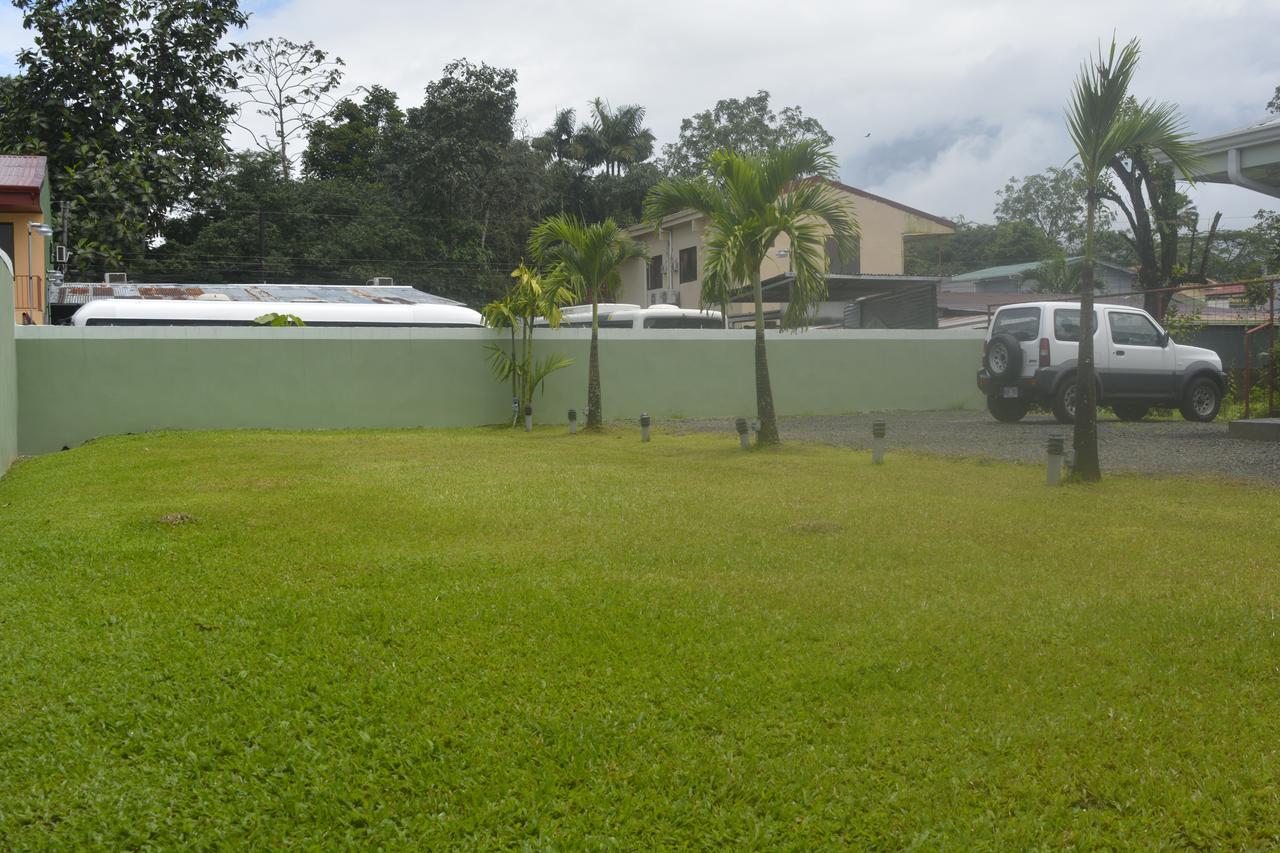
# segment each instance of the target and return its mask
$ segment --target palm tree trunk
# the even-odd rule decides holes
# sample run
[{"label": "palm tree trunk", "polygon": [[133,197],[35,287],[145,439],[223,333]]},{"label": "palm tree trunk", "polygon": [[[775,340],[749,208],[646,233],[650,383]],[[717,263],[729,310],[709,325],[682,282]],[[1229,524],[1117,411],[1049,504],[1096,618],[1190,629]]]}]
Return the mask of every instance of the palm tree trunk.
[{"label": "palm tree trunk", "polygon": [[587,396],[588,413],[586,429],[592,431],[600,431],[603,426],[600,377],[599,368],[598,337],[599,333],[598,316],[598,302],[593,294],[592,307],[592,322],[589,355],[589,370]]},{"label": "palm tree trunk", "polygon": [[773,401],[766,352],[762,290],[758,263],[753,266],[752,284],[755,307],[755,354],[757,414],[760,425],[757,442],[759,446],[770,445],[778,445],[780,441]]},{"label": "palm tree trunk", "polygon": [[1075,454],[1075,477],[1086,482],[1097,482],[1101,480],[1097,435],[1097,408],[1095,374],[1094,325],[1094,235],[1097,201],[1097,189],[1090,189],[1088,196],[1084,253],[1085,257],[1081,288],[1081,337],[1078,352],[1076,411],[1073,439]]}]

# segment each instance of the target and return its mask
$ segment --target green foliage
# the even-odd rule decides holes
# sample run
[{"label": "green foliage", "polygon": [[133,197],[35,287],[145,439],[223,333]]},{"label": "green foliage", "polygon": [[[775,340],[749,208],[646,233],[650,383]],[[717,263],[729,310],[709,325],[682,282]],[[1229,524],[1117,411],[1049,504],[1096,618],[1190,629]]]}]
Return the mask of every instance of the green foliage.
[{"label": "green foliage", "polygon": [[[239,81],[236,96],[238,115],[233,120],[240,127],[254,134],[254,143],[263,151],[277,158],[285,181],[291,178],[293,163],[290,148],[295,139],[306,133],[311,126],[330,112],[335,105],[334,90],[341,84],[343,59],[331,57],[312,42],[296,43],[284,38],[274,38],[247,43],[238,68]],[[247,111],[270,121],[270,131],[262,134],[249,122]]]},{"label": "green foliage", "polygon": [[[1086,188],[1078,165],[1066,168],[1050,167],[1041,173],[1025,176],[1021,180],[1011,177],[1003,189],[997,191],[998,202],[994,211],[996,223],[1029,223],[1035,226],[1063,253],[1075,252],[1083,245],[1086,210]],[[1100,212],[1099,228],[1107,228],[1110,214],[1104,207]]]},{"label": "green foliage", "polygon": [[18,0],[25,28],[34,32],[34,46],[19,52],[19,78],[0,88],[0,149],[48,156],[53,197],[71,202],[71,274],[91,276],[118,265],[126,254],[143,250],[171,210],[190,199],[205,197],[224,159],[223,136],[231,110],[222,93],[236,84],[234,65],[242,50],[225,44],[225,36],[247,21],[234,0],[167,2],[160,0]]},{"label": "green foliage", "polygon": [[495,345],[488,346],[490,366],[500,382],[511,381],[516,411],[513,418],[513,427],[518,421],[518,415],[531,405],[536,392],[551,374],[572,364],[572,360],[560,354],[551,354],[536,360],[534,353],[535,318],[545,318],[550,328],[558,328],[561,321],[561,307],[573,301],[573,292],[562,280],[546,277],[522,263],[511,275],[514,282],[503,297],[488,304],[481,310],[487,325],[496,328],[508,328],[512,332],[510,349]]},{"label": "green foliage", "polygon": [[0,643],[7,714],[0,752],[0,835],[9,849],[363,848],[476,849],[1043,849],[1268,849],[1280,832],[1272,747],[1280,720],[1273,610],[1280,595],[1280,548],[1274,530],[1275,491],[1200,480],[1118,477],[1095,489],[1044,489],[1042,468],[895,455],[881,468],[846,450],[793,444],[765,457],[738,452],[732,435],[578,442],[556,428],[521,437],[504,430],[165,433],[116,437],[20,463],[0,483]]},{"label": "green foliage", "polygon": [[755,95],[740,99],[722,99],[711,109],[682,120],[677,142],[663,146],[662,166],[667,175],[688,178],[713,171],[712,158],[716,151],[726,150],[747,155],[761,155],[771,150],[803,141],[809,141],[828,149],[834,142],[833,138],[815,118],[805,116],[799,106],[784,107],[778,114],[770,108],[770,93],[760,89]]},{"label": "green foliage", "polygon": [[543,211],[542,159],[526,142],[514,138],[515,71],[459,61],[446,65],[444,76],[428,85],[423,103],[402,113],[392,92],[374,86],[360,102],[344,100],[326,120],[313,123],[301,180],[284,182],[278,160],[239,154],[209,197],[208,206],[167,224],[165,245],[148,253],[148,262],[137,265],[153,278],[171,279],[363,282],[373,276],[392,276],[399,282],[479,305],[504,291],[507,271],[516,266],[530,229]]},{"label": "green foliage", "polygon": [[254,319],[255,325],[273,327],[304,327],[306,324],[302,319],[292,314],[284,314],[273,312],[269,312]]},{"label": "green foliage", "polygon": [[635,222],[639,217],[645,194],[662,177],[659,168],[647,160],[653,152],[654,135],[643,125],[645,109],[638,105],[626,105],[613,110],[601,97],[592,101],[591,118],[575,129],[576,114],[571,108],[558,111],[550,127],[529,142],[545,159],[546,213],[570,213],[585,221],[599,221],[610,218],[623,223]]},{"label": "green foliage", "polygon": [[[1034,291],[1044,293],[1079,293],[1084,281],[1085,263],[1078,262],[1074,264],[1068,263],[1067,258],[1059,252],[1035,267],[1030,273],[1024,274],[1024,279],[1030,279],[1035,281]],[[1095,290],[1101,288],[1104,283],[1099,275],[1092,278]]]},{"label": "green foliage", "polygon": [[957,216],[954,220],[957,227],[956,234],[913,238],[905,241],[905,272],[909,275],[956,275],[992,266],[1030,262],[1051,257],[1058,253],[1058,249],[1035,223],[1017,220],[1007,221],[993,225],[969,222]]}]

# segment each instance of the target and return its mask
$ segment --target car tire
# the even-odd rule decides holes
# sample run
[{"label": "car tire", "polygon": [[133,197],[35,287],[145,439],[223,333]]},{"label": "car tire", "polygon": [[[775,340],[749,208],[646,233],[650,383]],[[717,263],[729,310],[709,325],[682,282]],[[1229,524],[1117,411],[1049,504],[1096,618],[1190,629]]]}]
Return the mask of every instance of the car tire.
[{"label": "car tire", "polygon": [[1211,422],[1217,417],[1221,403],[1221,393],[1216,383],[1211,378],[1201,377],[1191,381],[1185,391],[1180,409],[1185,420],[1196,422]]},{"label": "car tire", "polygon": [[1006,423],[1014,423],[1020,421],[1029,411],[1030,403],[1024,400],[1016,399],[1007,399],[991,396],[987,400],[987,409],[996,420]]},{"label": "car tire", "polygon": [[1011,335],[999,334],[993,337],[989,343],[984,358],[985,366],[992,377],[998,379],[1012,379],[1021,375],[1023,354],[1020,342]]},{"label": "car tire", "polygon": [[1062,424],[1074,424],[1076,412],[1077,385],[1075,376],[1067,376],[1059,385],[1053,397],[1051,408],[1056,419]]},{"label": "car tire", "polygon": [[1111,408],[1119,420],[1131,422],[1141,421],[1148,413],[1150,408],[1148,405],[1139,403],[1114,403]]}]

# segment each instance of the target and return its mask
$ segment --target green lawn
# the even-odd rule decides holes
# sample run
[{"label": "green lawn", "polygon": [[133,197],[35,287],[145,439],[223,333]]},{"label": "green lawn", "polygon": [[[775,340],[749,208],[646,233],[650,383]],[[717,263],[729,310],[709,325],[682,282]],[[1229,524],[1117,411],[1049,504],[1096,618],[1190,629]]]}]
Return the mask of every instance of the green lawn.
[{"label": "green lawn", "polygon": [[0,484],[0,847],[303,846],[734,848],[1123,846],[1273,847],[1280,843],[1280,502],[1273,490],[1186,480],[1109,479],[1099,487],[1046,488],[1039,468],[896,456],[874,469],[864,453],[793,444],[776,453],[740,453],[735,436],[654,437],[477,431],[172,433],[122,437],[18,464]]}]

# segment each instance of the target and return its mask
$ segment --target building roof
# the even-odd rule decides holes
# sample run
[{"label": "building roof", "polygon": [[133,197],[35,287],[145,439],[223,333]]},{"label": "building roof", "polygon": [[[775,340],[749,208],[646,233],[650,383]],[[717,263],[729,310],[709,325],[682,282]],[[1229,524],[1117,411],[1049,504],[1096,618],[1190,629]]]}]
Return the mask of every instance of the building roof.
[{"label": "building roof", "polygon": [[0,190],[15,189],[29,189],[38,191],[42,187],[46,173],[46,158],[42,156],[16,155],[0,155]]},{"label": "building roof", "polygon": [[[1187,176],[1198,181],[1236,184],[1271,196],[1280,197],[1280,118],[1273,117],[1248,126],[1197,141],[1197,152],[1202,160],[1194,175]],[[1157,155],[1157,161],[1168,162],[1162,157]]]},{"label": "building roof", "polygon": [[56,288],[51,304],[78,305],[94,299],[201,300],[227,301],[340,303],[351,304],[462,304],[455,301],[424,292],[409,286],[395,285],[363,286],[300,284],[208,284],[132,283],[67,283]]},{"label": "building roof", "polygon": [[[1033,271],[1046,261],[1032,261],[1023,263],[994,266],[956,275],[950,277],[950,281],[975,281],[991,279],[1017,278]],[[1125,267],[1105,261],[1097,260],[1096,265],[1119,271],[1132,274],[1132,271]],[[1073,256],[1066,258],[1067,265],[1076,265],[1084,260],[1083,256]]]},{"label": "building roof", "polygon": [[45,156],[13,155],[0,154],[0,210],[11,212],[41,212],[40,195],[46,179],[47,165]]},{"label": "building roof", "polygon": [[[1079,294],[1051,293],[986,293],[954,292],[943,290],[938,294],[938,307],[940,311],[950,314],[985,314],[1005,305],[1029,302],[1055,301],[1070,302],[1079,300]],[[1133,307],[1143,307],[1143,294],[1110,295],[1096,294],[1095,303],[1121,304]]]}]

